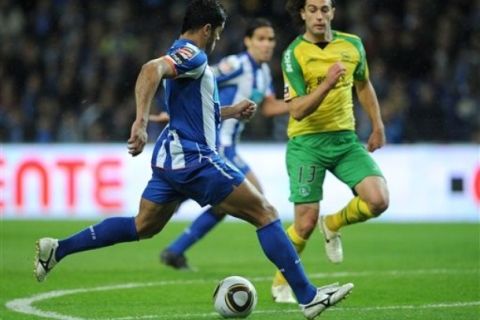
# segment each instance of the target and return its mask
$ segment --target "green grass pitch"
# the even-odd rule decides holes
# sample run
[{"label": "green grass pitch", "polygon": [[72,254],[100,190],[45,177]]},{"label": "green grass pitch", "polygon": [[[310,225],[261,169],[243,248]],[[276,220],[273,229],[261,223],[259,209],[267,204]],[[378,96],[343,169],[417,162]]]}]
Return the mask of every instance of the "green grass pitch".
[{"label": "green grass pitch", "polygon": [[[190,319],[221,319],[213,310],[212,293],[219,280],[230,275],[239,275],[249,278],[256,286],[259,298],[257,307],[249,319],[303,319],[296,305],[277,305],[272,302],[269,290],[274,269],[272,264],[265,258],[258,244],[254,228],[244,223],[223,223],[188,253],[189,263],[197,268],[197,272],[180,272],[167,268],[159,263],[158,252],[185,227],[187,223],[171,223],[155,238],[137,243],[120,244],[109,248],[81,253],[68,257],[55,268],[44,283],[37,283],[32,274],[32,266],[35,239],[43,236],[64,237],[90,224],[84,221],[17,221],[1,220],[0,225],[1,239],[0,248],[0,319],[42,319],[83,320]],[[398,224],[368,223],[343,229],[345,260],[341,265],[332,265],[326,259],[320,234],[315,232],[302,257],[307,273],[315,284],[321,285],[337,281],[354,283],[356,287],[347,300],[322,314],[321,319],[383,320],[387,319],[450,320],[480,320],[480,224]],[[13,312],[11,308],[20,309],[28,313]]]}]

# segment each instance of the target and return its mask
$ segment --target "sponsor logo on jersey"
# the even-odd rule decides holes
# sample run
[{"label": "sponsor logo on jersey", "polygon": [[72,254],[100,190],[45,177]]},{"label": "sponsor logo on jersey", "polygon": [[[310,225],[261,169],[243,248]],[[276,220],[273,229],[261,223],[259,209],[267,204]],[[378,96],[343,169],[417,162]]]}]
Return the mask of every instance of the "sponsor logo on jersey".
[{"label": "sponsor logo on jersey", "polygon": [[176,64],[182,64],[187,61],[192,59],[197,53],[194,49],[187,46],[185,46],[176,50],[174,53],[170,54],[170,57],[174,60]]},{"label": "sponsor logo on jersey", "polygon": [[291,58],[292,60],[291,54],[292,56],[292,51],[290,50],[286,50],[284,56],[284,58],[285,72],[289,73],[293,72],[293,68]]},{"label": "sponsor logo on jersey", "polygon": [[[348,80],[347,76],[343,75],[341,75],[337,81],[333,89],[337,89],[343,87],[347,87],[351,85],[347,80]],[[317,78],[317,85],[319,85],[326,80],[327,77],[325,76],[320,76],[318,77]]]}]

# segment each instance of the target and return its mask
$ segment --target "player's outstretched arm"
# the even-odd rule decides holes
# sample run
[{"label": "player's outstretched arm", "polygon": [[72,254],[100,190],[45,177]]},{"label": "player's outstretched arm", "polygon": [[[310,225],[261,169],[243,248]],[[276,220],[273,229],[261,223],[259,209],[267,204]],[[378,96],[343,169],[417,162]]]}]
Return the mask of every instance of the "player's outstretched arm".
[{"label": "player's outstretched arm", "polygon": [[279,115],[286,114],[289,112],[288,106],[283,100],[279,99],[277,99],[273,96],[266,96],[261,106],[261,111],[263,116],[267,117],[271,117]]},{"label": "player's outstretched arm", "polygon": [[368,79],[364,81],[356,81],[355,84],[356,92],[359,100],[362,107],[368,115],[371,122],[372,128],[372,132],[368,140],[368,145],[367,147],[370,152],[372,152],[384,146],[386,142],[384,127],[383,121],[382,121],[380,109],[376,93],[373,86]]},{"label": "player's outstretched arm", "polygon": [[148,138],[147,132],[146,130],[148,122],[151,104],[160,82],[164,78],[170,78],[176,76],[176,70],[172,63],[168,59],[170,57],[162,57],[150,61],[144,64],[138,76],[135,87],[136,109],[136,118],[131,128],[131,135],[127,142],[128,144],[128,152],[133,156],[140,154],[143,150]]},{"label": "player's outstretched arm", "polygon": [[222,121],[231,118],[239,119],[244,120],[250,120],[254,115],[257,109],[257,105],[252,100],[244,99],[238,103],[231,106],[224,106],[220,109]]},{"label": "player's outstretched arm", "polygon": [[291,115],[295,120],[300,121],[314,112],[315,112],[325,98],[328,94],[330,90],[334,88],[340,77],[344,75],[346,71],[346,68],[339,61],[330,67],[327,73],[326,79],[314,90],[310,94],[303,96],[297,97],[288,102],[288,107]]}]

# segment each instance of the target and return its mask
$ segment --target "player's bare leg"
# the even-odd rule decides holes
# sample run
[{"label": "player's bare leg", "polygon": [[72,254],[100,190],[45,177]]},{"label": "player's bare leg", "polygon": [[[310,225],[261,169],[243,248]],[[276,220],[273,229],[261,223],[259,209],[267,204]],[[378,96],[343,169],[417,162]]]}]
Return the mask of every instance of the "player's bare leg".
[{"label": "player's bare leg", "polygon": [[278,219],[278,216],[276,210],[266,199],[255,186],[245,178],[244,182],[237,187],[235,187],[233,192],[217,206],[217,207],[233,216],[246,221],[258,228],[266,225]]},{"label": "player's bare leg", "polygon": [[164,227],[168,222],[178,207],[180,203],[179,201],[174,201],[169,203],[163,204],[157,204],[149,200],[142,198],[140,202],[140,207],[138,215],[135,218],[135,223],[137,232],[139,239],[145,239],[150,238],[159,233]]}]

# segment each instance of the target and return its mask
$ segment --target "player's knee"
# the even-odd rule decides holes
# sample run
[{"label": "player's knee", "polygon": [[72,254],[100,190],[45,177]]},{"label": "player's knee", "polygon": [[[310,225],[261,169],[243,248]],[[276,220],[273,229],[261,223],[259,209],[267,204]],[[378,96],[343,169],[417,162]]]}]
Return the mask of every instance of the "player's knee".
[{"label": "player's knee", "polygon": [[137,219],[136,218],[135,222],[137,234],[140,240],[141,239],[147,239],[151,238],[155,235],[161,230],[161,226],[150,223]]},{"label": "player's knee", "polygon": [[368,204],[369,208],[374,216],[378,217],[379,216],[388,209],[389,204],[389,200],[388,197],[384,196],[380,196],[373,199]]},{"label": "player's knee", "polygon": [[141,239],[148,239],[153,237],[158,232],[154,232],[154,230],[150,228],[141,227],[137,227],[137,234],[140,240]]},{"label": "player's knee", "polygon": [[274,206],[267,202],[262,203],[262,207],[255,216],[256,220],[257,227],[264,226],[278,219],[278,215],[277,211]]},{"label": "player's knee", "polygon": [[213,207],[211,212],[212,212],[215,217],[219,220],[221,220],[225,218],[228,213],[227,211],[219,207]]},{"label": "player's knee", "polygon": [[264,207],[264,213],[263,215],[268,222],[271,222],[277,219],[278,219],[278,213],[275,207],[269,203],[265,203],[263,207]]}]

